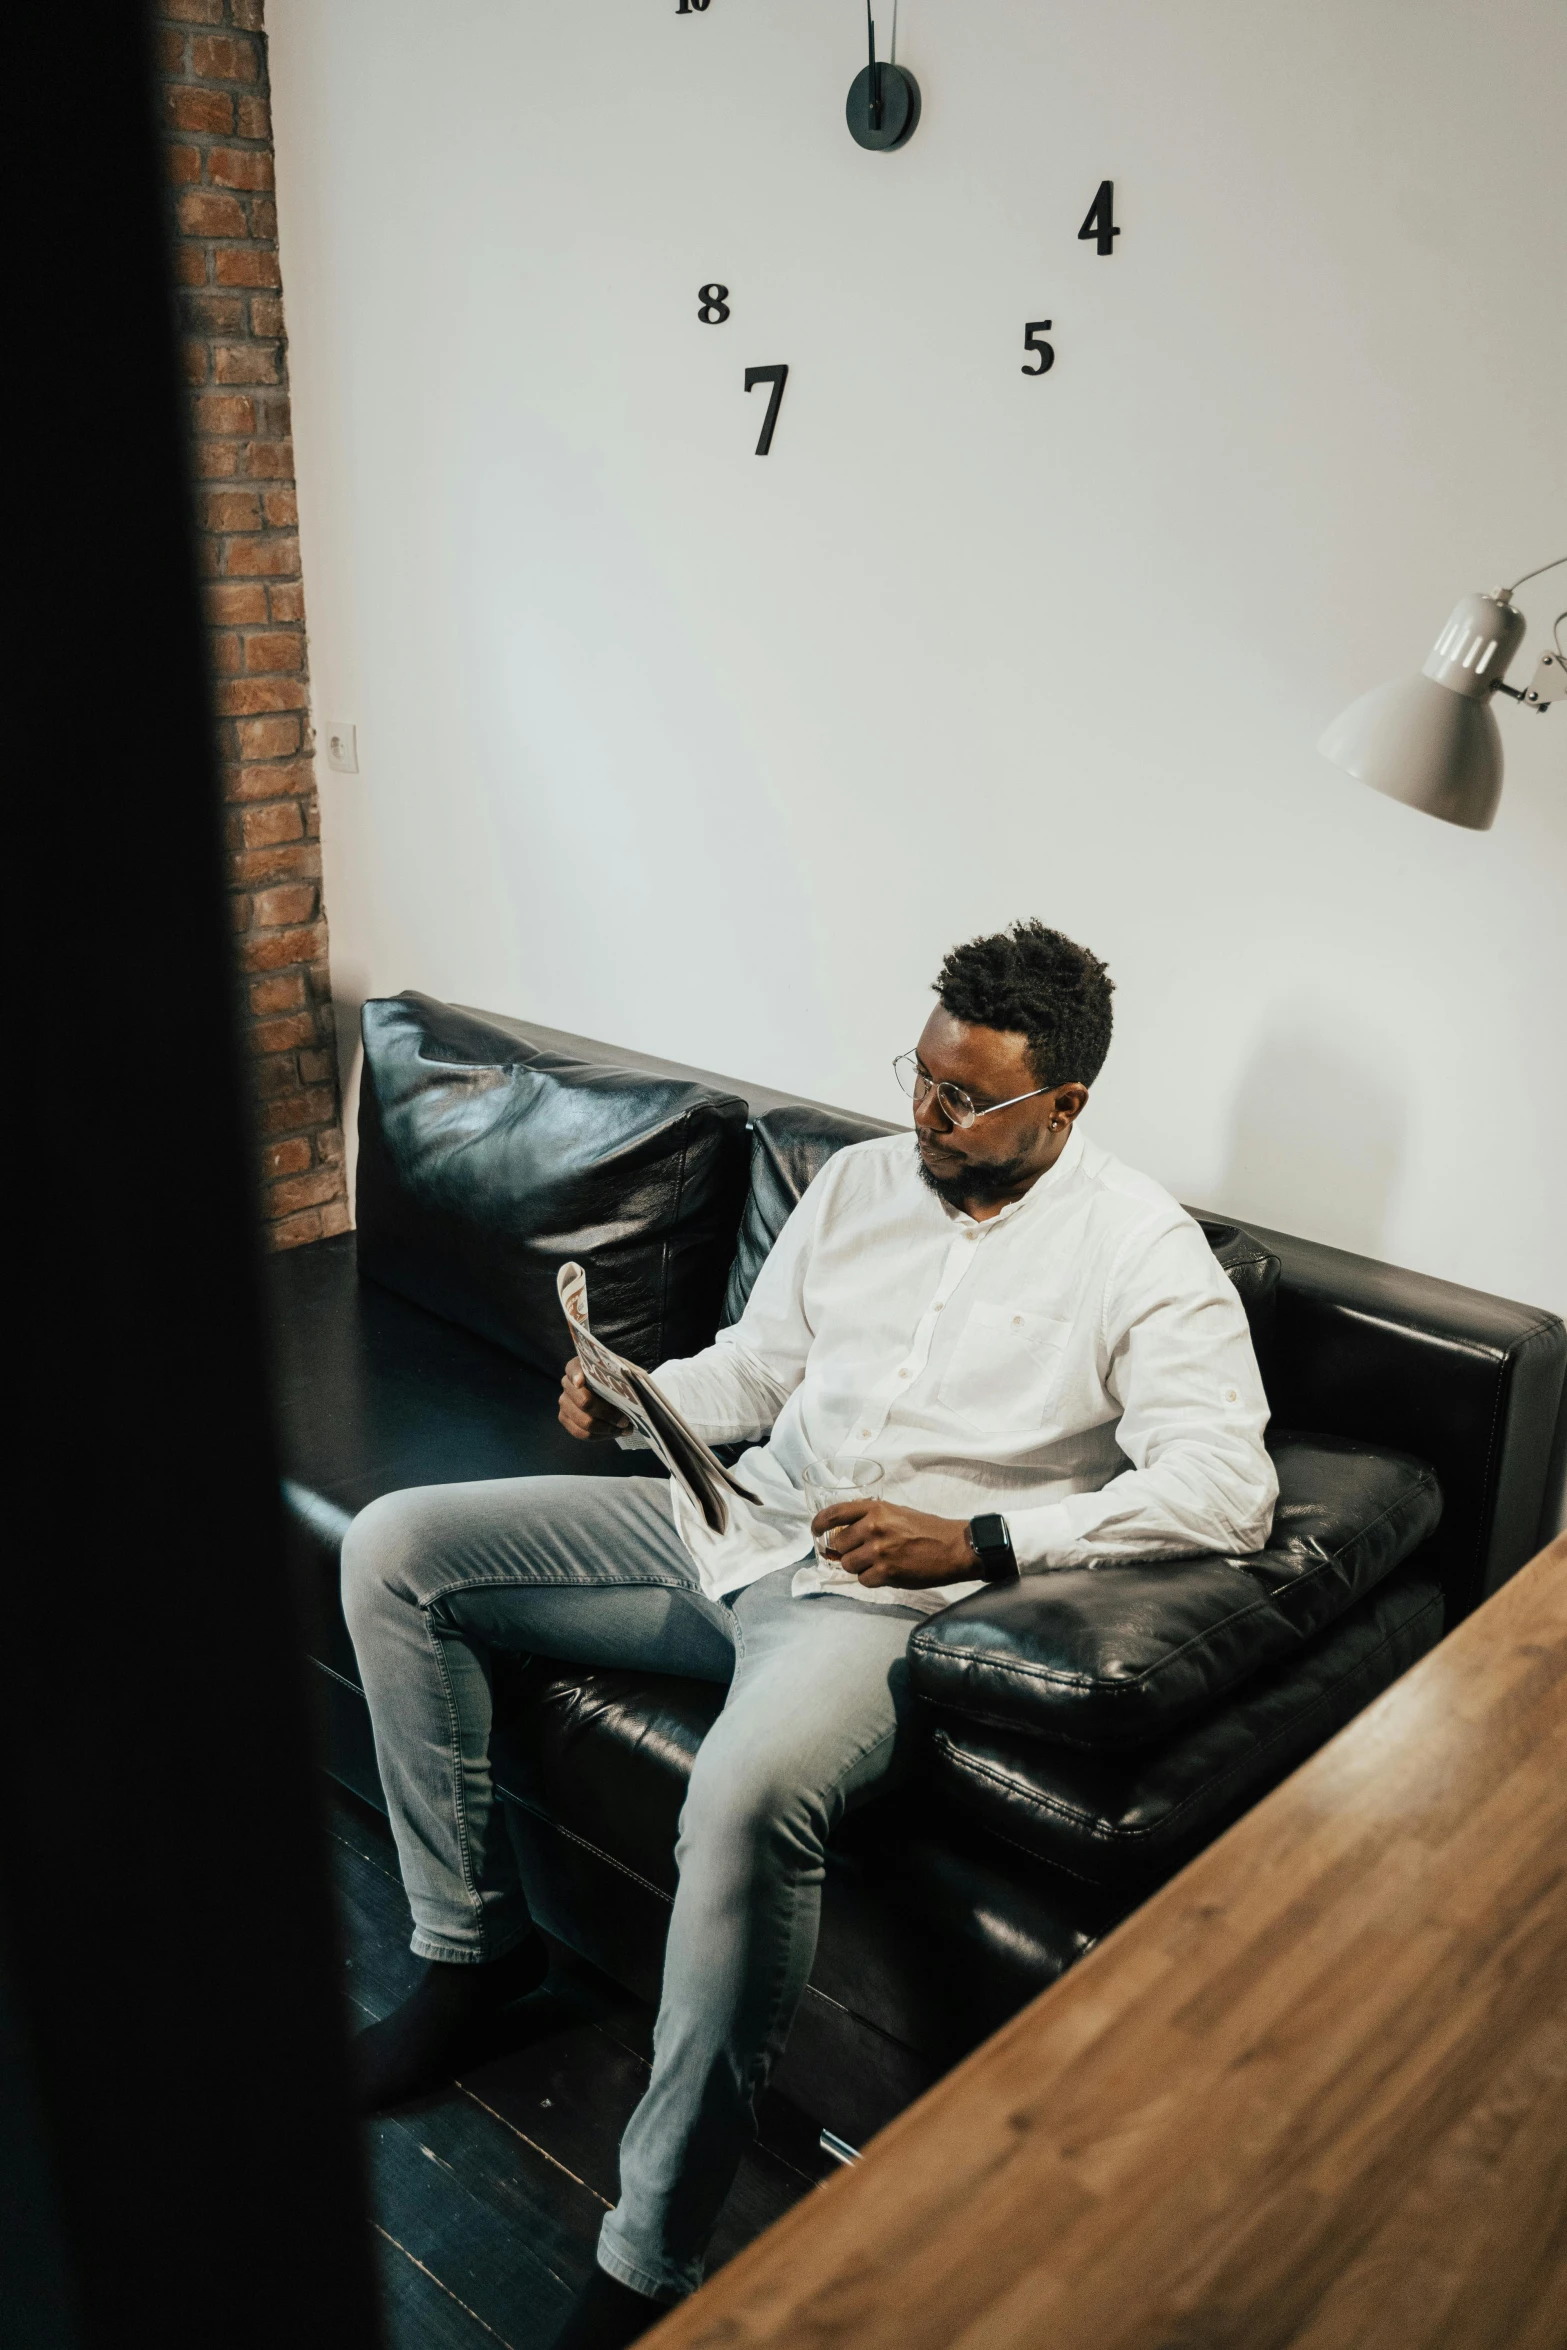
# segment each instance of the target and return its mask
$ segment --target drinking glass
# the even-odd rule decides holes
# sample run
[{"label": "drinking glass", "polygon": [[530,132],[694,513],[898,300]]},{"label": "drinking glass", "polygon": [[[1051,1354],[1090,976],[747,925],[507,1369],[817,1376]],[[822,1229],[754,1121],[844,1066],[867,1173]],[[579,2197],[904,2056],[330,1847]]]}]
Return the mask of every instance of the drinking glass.
[{"label": "drinking glass", "polygon": [[[882,1465],[874,1460],[863,1459],[847,1462],[822,1463],[812,1462],[802,1471],[802,1486],[813,1518],[824,1509],[842,1502],[877,1497],[883,1476]],[[840,1565],[838,1557],[828,1546],[833,1529],[812,1538],[816,1555],[824,1564]]]}]

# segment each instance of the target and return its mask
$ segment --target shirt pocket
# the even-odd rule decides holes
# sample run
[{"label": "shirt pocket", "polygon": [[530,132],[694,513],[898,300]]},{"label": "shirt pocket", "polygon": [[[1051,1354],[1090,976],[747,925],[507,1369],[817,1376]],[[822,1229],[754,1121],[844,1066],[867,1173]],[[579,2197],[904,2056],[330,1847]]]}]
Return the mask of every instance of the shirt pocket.
[{"label": "shirt pocket", "polygon": [[937,1388],[938,1400],[968,1427],[985,1432],[1016,1433],[1039,1427],[1062,1381],[1072,1324],[1064,1320],[1003,1305],[975,1301]]}]

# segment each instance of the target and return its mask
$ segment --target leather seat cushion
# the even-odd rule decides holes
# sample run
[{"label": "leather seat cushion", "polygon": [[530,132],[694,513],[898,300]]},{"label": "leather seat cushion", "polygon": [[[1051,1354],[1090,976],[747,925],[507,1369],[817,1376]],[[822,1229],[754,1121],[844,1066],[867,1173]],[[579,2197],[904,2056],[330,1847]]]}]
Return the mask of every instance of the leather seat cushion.
[{"label": "leather seat cushion", "polygon": [[1296,1655],[1256,1677],[1220,1711],[1155,1747],[1131,1752],[1087,1753],[1036,1739],[980,1731],[962,1720],[930,1719],[928,1767],[961,1805],[996,1834],[1063,1869],[1095,1883],[1133,1887],[1163,1881],[1277,1783],[1437,1642],[1442,1630],[1442,1591],[1434,1576],[1417,1565],[1398,1572]]},{"label": "leather seat cushion", "polygon": [[950,1714],[1003,1729],[1092,1749],[1155,1744],[1275,1663],[1282,1661],[1376,1587],[1435,1530],[1442,1504],[1435,1474],[1424,1463],[1340,1438],[1279,1434],[1269,1440],[1281,1487],[1270,1546],[1259,1554],[1101,1565],[1028,1576],[974,1595],[922,1624],[910,1643],[911,1680],[918,1693]]},{"label": "leather seat cushion", "polygon": [[610,1345],[647,1366],[701,1349],[716,1329],[747,1177],[746,1104],[698,1083],[575,1059],[533,1045],[502,1020],[409,993],[364,1004],[357,1214],[361,1271],[417,1303],[496,1342],[548,1374],[557,1374],[572,1352],[554,1286],[559,1267],[573,1257],[585,1265],[593,1326]]}]

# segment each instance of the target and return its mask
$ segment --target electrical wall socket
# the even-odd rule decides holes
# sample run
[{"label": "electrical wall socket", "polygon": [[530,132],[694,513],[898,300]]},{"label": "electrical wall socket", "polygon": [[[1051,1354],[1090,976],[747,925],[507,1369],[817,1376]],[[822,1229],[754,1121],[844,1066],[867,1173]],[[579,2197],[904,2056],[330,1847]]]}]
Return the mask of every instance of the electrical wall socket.
[{"label": "electrical wall socket", "polygon": [[324,722],[322,736],[328,766],[336,772],[355,775],[359,770],[355,724],[329,720]]}]

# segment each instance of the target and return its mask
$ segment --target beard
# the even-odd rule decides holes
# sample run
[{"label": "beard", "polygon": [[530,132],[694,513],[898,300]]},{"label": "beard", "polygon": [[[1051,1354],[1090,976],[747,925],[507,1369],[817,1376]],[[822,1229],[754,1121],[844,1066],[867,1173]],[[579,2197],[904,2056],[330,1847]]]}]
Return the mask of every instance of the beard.
[{"label": "beard", "polygon": [[920,1179],[947,1207],[962,1211],[971,1205],[983,1206],[1005,1201],[1027,1185],[1031,1173],[1026,1156],[995,1163],[966,1162],[962,1169],[951,1175],[936,1175],[915,1146]]}]

